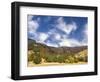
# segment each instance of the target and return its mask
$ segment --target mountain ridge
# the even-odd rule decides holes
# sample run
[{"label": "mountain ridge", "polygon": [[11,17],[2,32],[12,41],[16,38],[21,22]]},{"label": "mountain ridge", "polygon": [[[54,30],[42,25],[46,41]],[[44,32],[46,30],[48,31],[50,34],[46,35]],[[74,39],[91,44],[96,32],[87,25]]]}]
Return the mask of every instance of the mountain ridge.
[{"label": "mountain ridge", "polygon": [[38,48],[44,49],[45,53],[51,53],[52,54],[53,53],[58,54],[62,54],[67,53],[67,54],[71,53],[74,54],[87,49],[87,46],[83,46],[73,47],[64,47],[66,46],[62,47],[54,47],[48,46],[44,44],[38,43],[34,40],[30,39],[28,39],[28,50],[30,50],[34,47],[31,46],[34,44],[38,46]]}]

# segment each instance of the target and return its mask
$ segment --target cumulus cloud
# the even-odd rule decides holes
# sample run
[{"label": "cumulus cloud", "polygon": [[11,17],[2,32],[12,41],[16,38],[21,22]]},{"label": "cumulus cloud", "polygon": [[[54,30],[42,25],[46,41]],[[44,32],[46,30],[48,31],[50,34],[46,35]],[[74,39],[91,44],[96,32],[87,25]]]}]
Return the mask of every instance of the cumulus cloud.
[{"label": "cumulus cloud", "polygon": [[48,46],[54,47],[58,47],[58,45],[54,43],[52,43],[49,41],[47,41],[46,44]]},{"label": "cumulus cloud", "polygon": [[77,40],[76,39],[72,39],[64,38],[66,39],[62,38],[64,39],[59,39],[59,41],[54,42],[54,43],[48,40],[46,43],[48,46],[61,47],[65,46],[66,48],[66,46],[69,47],[82,46],[83,46],[83,44]]},{"label": "cumulus cloud", "polygon": [[37,28],[38,30],[39,25],[37,21],[32,21],[34,20],[28,22],[28,32],[32,33],[35,32],[36,32]]},{"label": "cumulus cloud", "polygon": [[[53,39],[53,41],[57,42],[54,44],[49,42],[45,43],[49,46],[60,47],[64,46],[71,47],[79,46],[83,46],[87,45],[87,25],[85,25],[85,27],[83,31],[83,35],[81,36],[83,36],[83,40],[81,41],[76,40],[78,39],[72,38],[68,38],[68,34],[63,34],[57,31],[57,29],[52,29],[49,33],[50,35],[54,35],[52,36],[54,37],[51,36],[52,40]],[[47,36],[49,37],[50,37],[50,36]]]},{"label": "cumulus cloud", "polygon": [[[53,46],[57,47],[68,46],[70,47],[75,46],[79,46],[80,45],[79,41],[78,41],[74,39],[68,39],[68,36],[71,32],[76,30],[77,28],[76,24],[77,23],[73,22],[69,24],[65,24],[67,23],[63,20],[62,16],[61,18],[60,16],[56,22],[58,23],[55,25],[54,24],[54,28],[50,30],[49,30],[47,34],[48,34],[48,36],[46,44],[49,46]],[[60,31],[66,32],[64,34]]]},{"label": "cumulus cloud", "polygon": [[28,15],[28,30],[29,38],[34,39],[36,39],[38,36],[37,29],[39,28],[39,24],[40,18],[38,18],[35,20],[33,20],[34,16],[30,15]]},{"label": "cumulus cloud", "polygon": [[74,39],[69,39],[65,38],[67,39],[61,39],[63,40],[59,43],[61,47],[62,46],[66,46],[70,47],[81,46],[81,43],[78,41]]},{"label": "cumulus cloud", "polygon": [[34,34],[35,31],[36,33],[36,31],[39,27],[40,18],[39,17],[35,20],[33,20],[34,16],[30,15],[28,17],[28,31],[30,34]]},{"label": "cumulus cloud", "polygon": [[69,39],[67,34],[63,34],[59,32],[56,32],[58,31],[54,29],[54,30],[51,31],[49,35],[48,33],[48,38],[51,38],[47,40],[46,44],[49,46],[60,47],[65,46],[69,47],[80,46],[82,45],[81,42],[78,41],[78,40],[70,38]]},{"label": "cumulus cloud", "polygon": [[49,37],[50,37],[54,40],[60,40],[61,38],[61,34],[55,30],[53,32],[53,29],[51,33],[51,31],[49,32],[48,33]]},{"label": "cumulus cloud", "polygon": [[38,35],[37,36],[36,39],[37,37],[37,42],[44,43],[44,41],[48,38],[48,34],[40,32],[36,34]]},{"label": "cumulus cloud", "polygon": [[63,17],[60,17],[57,21],[58,24],[56,26],[58,29],[66,33],[67,34],[69,34],[73,31],[77,29],[77,26],[75,22],[73,22],[69,24],[68,24],[64,21]]},{"label": "cumulus cloud", "polygon": [[84,31],[83,31],[86,38],[88,35],[88,25],[86,23],[84,26]]},{"label": "cumulus cloud", "polygon": [[85,24],[84,26],[83,35],[83,39],[81,43],[81,44],[86,45],[87,45],[88,41],[88,24]]},{"label": "cumulus cloud", "polygon": [[[28,19],[28,33],[29,33],[33,36],[30,38],[36,40],[36,42],[46,44],[47,46],[58,47],[66,46],[69,47],[80,46],[87,45],[87,37],[88,39],[87,34],[87,25],[88,24],[84,25],[83,35],[81,36],[83,36],[83,40],[81,41],[76,40],[78,39],[72,38],[67,37],[73,32],[77,30],[78,28],[75,22],[74,21],[70,23],[65,22],[63,18],[64,17],[60,17],[56,20],[55,20],[56,22],[57,23],[52,26],[55,27],[51,29],[46,32],[38,32],[37,30],[39,27],[39,22],[41,21],[40,18],[38,18],[34,20],[33,21],[34,16],[29,16]],[[48,18],[49,21],[51,18]]]},{"label": "cumulus cloud", "polygon": [[58,40],[61,38],[61,35],[57,33],[55,33],[54,36],[55,39]]}]

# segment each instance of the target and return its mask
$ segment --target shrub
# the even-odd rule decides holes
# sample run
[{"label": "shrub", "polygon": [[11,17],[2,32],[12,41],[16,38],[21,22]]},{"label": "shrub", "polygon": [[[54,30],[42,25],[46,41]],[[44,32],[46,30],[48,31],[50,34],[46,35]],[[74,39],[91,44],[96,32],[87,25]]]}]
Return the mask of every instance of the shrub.
[{"label": "shrub", "polygon": [[55,58],[57,58],[53,55],[46,54],[45,59],[47,62],[55,62],[56,61]]},{"label": "shrub", "polygon": [[78,60],[82,62],[87,62],[88,60],[88,58],[86,57],[79,57]]},{"label": "shrub", "polygon": [[44,58],[47,62],[58,62],[58,55],[54,54],[50,55],[51,54],[46,54]]},{"label": "shrub", "polygon": [[82,59],[84,58],[80,57],[77,59],[82,62],[84,60]]},{"label": "shrub", "polygon": [[75,63],[75,58],[72,56],[68,56],[68,58],[67,58],[70,64],[71,63]]},{"label": "shrub", "polygon": [[65,63],[65,57],[62,55],[60,55],[57,57],[57,61],[60,63]]},{"label": "shrub", "polygon": [[41,50],[37,47],[34,47],[33,51],[36,53],[40,51]]},{"label": "shrub", "polygon": [[39,49],[35,49],[34,54],[33,62],[36,64],[40,64],[42,60],[42,59],[40,55]]},{"label": "shrub", "polygon": [[34,57],[33,54],[28,54],[28,61],[32,61]]},{"label": "shrub", "polygon": [[69,63],[71,62],[67,59],[66,58],[65,63]]},{"label": "shrub", "polygon": [[57,56],[54,56],[53,59],[54,62],[58,62],[58,60]]},{"label": "shrub", "polygon": [[40,64],[41,62],[41,57],[39,56],[34,56],[33,61],[35,64]]},{"label": "shrub", "polygon": [[78,59],[76,58],[74,58],[74,62],[77,63],[78,63]]}]

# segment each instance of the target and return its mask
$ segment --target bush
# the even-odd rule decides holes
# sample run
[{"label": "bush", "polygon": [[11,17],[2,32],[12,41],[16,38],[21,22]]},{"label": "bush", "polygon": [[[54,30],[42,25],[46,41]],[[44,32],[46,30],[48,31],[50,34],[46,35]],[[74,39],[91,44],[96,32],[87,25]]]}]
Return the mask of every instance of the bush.
[{"label": "bush", "polygon": [[[69,55],[71,56],[64,54],[66,55],[61,54],[63,55],[60,54],[56,55],[55,54],[49,55],[51,54],[46,54],[44,58],[46,61],[47,62],[52,62],[65,63],[78,63],[79,59],[75,57],[73,55]],[[83,60],[86,61],[86,58]]]},{"label": "bush", "polygon": [[28,61],[33,61],[34,56],[32,55],[34,54],[28,54]]},{"label": "bush", "polygon": [[40,53],[37,49],[34,54],[33,62],[36,64],[40,64],[42,60],[41,55],[40,57]]},{"label": "bush", "polygon": [[46,56],[44,57],[47,62],[57,62],[57,56],[56,55],[52,55],[46,54]]},{"label": "bush", "polygon": [[87,62],[88,60],[88,58],[86,57],[79,57],[78,60],[82,62]]},{"label": "bush", "polygon": [[74,62],[77,63],[78,63],[78,59],[76,58],[74,58]]},{"label": "bush", "polygon": [[65,63],[65,57],[62,55],[60,55],[57,57],[57,61],[60,63]]},{"label": "bush", "polygon": [[75,63],[75,58],[72,56],[68,56],[67,60],[69,64],[70,63]]},{"label": "bush", "polygon": [[85,60],[81,57],[80,57],[77,59],[81,62]]},{"label": "bush", "polygon": [[33,61],[35,64],[40,64],[41,62],[41,57],[39,56],[34,56]]},{"label": "bush", "polygon": [[41,50],[37,47],[34,47],[33,51],[36,53],[40,51]]},{"label": "bush", "polygon": [[71,62],[67,59],[66,58],[65,63],[69,63]]}]

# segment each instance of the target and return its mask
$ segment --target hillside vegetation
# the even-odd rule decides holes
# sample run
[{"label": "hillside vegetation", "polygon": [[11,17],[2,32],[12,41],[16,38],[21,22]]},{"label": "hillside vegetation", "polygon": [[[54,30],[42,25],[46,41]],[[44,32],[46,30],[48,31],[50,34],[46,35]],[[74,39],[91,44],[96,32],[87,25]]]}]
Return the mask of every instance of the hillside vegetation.
[{"label": "hillside vegetation", "polygon": [[29,39],[28,42],[28,63],[31,62],[32,62],[32,63],[37,65],[38,64],[49,63],[47,64],[52,63],[56,63],[63,64],[61,63],[70,64],[84,62],[85,64],[88,60],[88,55],[87,57],[88,51],[87,53],[88,49],[87,51],[87,46],[75,47],[60,47],[58,48],[54,47],[50,47],[43,44],[37,43],[33,40]]}]

